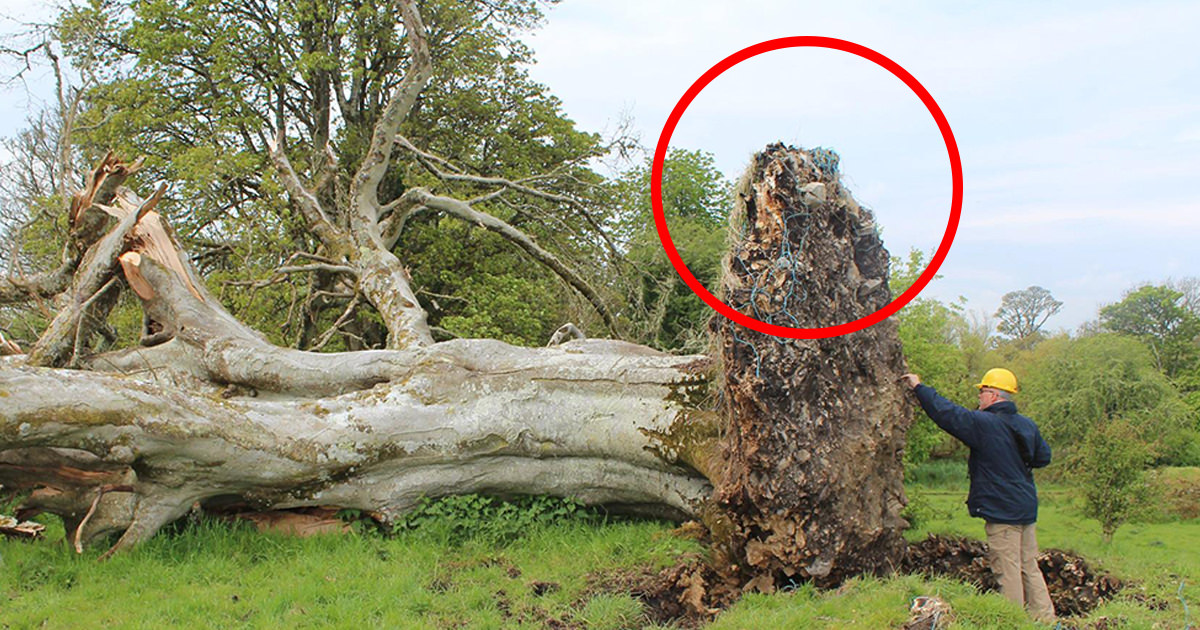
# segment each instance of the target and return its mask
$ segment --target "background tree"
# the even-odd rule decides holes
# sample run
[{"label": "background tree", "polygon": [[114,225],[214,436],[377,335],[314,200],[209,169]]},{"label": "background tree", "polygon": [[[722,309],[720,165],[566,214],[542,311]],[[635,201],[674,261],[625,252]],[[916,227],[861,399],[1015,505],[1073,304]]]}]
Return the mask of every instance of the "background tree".
[{"label": "background tree", "polygon": [[1140,439],[1151,446],[1154,459],[1159,464],[1192,465],[1199,460],[1197,425],[1171,381],[1159,371],[1149,350],[1135,338],[1108,333],[1074,339],[1061,337],[1045,340],[1013,367],[1021,379],[1021,409],[1036,420],[1056,453],[1056,463],[1070,469],[1077,468],[1080,449],[1088,435],[1117,420],[1126,422],[1137,431]]},{"label": "background tree", "polygon": [[[708,346],[706,324],[713,312],[682,280],[666,256],[656,229],[650,198],[650,162],[631,168],[610,184],[609,191],[615,213],[615,232],[625,244],[633,287],[629,289],[635,338],[649,345],[666,350],[704,351]],[[715,292],[726,244],[728,212],[732,205],[730,184],[716,168],[712,154],[672,148],[664,161],[662,187],[664,213],[677,251],[694,276],[711,291]]]},{"label": "background tree", "polygon": [[1073,475],[1082,489],[1085,515],[1100,522],[1104,539],[1110,542],[1116,530],[1140,509],[1150,504],[1149,491],[1145,478],[1145,468],[1153,459],[1148,445],[1144,442],[1137,429],[1123,420],[1118,419],[1100,425],[1088,434],[1081,445],[1079,465]]},{"label": "background tree", "polygon": [[[86,94],[84,152],[93,157],[112,147],[125,154],[149,155],[142,174],[173,182],[170,197],[188,198],[189,209],[175,218],[175,228],[217,293],[238,315],[279,342],[299,348],[350,349],[381,346],[412,325],[397,302],[386,302],[375,280],[386,276],[389,287],[412,269],[419,292],[404,299],[421,305],[438,337],[498,335],[525,344],[540,344],[568,317],[587,329],[614,325],[602,291],[605,261],[616,253],[600,228],[604,216],[588,199],[599,180],[586,163],[606,150],[596,135],[579,132],[561,111],[559,101],[527,76],[531,52],[518,38],[541,21],[540,5],[526,1],[422,3],[425,54],[414,55],[400,2],[361,7],[353,3],[295,0],[259,5],[202,0],[146,3],[100,2],[67,10],[58,26],[68,52],[81,63],[106,58],[110,72]],[[470,207],[434,208],[399,202],[404,193],[420,187],[439,197],[471,200]],[[409,87],[404,107],[393,107],[396,143],[373,139],[401,87]],[[388,166],[359,184],[371,156],[383,157]],[[373,271],[357,276],[335,268],[359,269],[366,249]],[[513,292],[540,300],[504,300]],[[279,152],[271,152],[275,134],[282,137]],[[359,237],[376,225],[379,238]],[[483,257],[469,253],[477,247],[491,252]],[[413,73],[425,59],[427,73]]]},{"label": "background tree", "polygon": [[1178,376],[1195,365],[1200,355],[1200,346],[1197,342],[1197,337],[1200,333],[1200,317],[1189,311],[1183,304],[1183,294],[1166,286],[1146,285],[1127,293],[1120,302],[1102,307],[1100,311],[1100,322],[1105,329],[1138,338],[1145,343],[1152,353],[1157,367],[1169,376]]},{"label": "background tree", "polygon": [[1037,334],[1048,319],[1059,312],[1063,303],[1054,299],[1049,291],[1039,286],[1031,286],[1023,290],[1009,292],[1003,296],[1001,304],[995,314],[998,320],[997,327],[1000,333],[1011,337],[1018,342],[1027,343]]},{"label": "background tree", "polygon": [[[1193,417],[1197,418],[1197,427],[1200,431],[1200,350],[1192,354],[1192,359],[1189,366],[1187,359],[1174,376],[1174,382],[1184,396],[1185,403],[1190,407]],[[1200,319],[1200,277],[1191,276],[1178,279],[1169,280],[1165,286],[1182,294],[1180,304],[1192,315]],[[1197,345],[1193,349],[1200,348],[1200,336],[1196,340]]]},{"label": "background tree", "polygon": [[[897,315],[898,333],[904,348],[904,354],[910,371],[921,375],[923,380],[939,389],[940,393],[961,404],[970,405],[974,395],[965,354],[960,346],[966,325],[960,310],[932,298],[918,297],[905,306]],[[934,449],[948,441],[947,435],[924,414],[918,412],[909,431],[905,454],[905,464],[910,469],[928,459]],[[894,258],[890,262],[889,279],[891,294],[898,295],[912,285],[928,265],[926,254],[914,248],[906,259]]]},{"label": "background tree", "polygon": [[1181,278],[1168,280],[1166,286],[1182,294],[1181,305],[1194,315],[1200,317],[1200,277],[1194,276],[1190,276]]}]

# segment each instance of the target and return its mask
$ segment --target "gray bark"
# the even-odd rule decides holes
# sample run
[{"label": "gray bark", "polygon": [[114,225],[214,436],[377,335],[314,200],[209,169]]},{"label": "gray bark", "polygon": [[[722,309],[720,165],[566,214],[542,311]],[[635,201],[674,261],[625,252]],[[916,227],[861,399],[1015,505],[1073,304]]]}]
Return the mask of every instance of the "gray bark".
[{"label": "gray bark", "polygon": [[[139,543],[199,504],[241,502],[262,509],[332,506],[361,509],[387,521],[423,497],[475,492],[572,496],[588,504],[618,504],[644,512],[679,518],[696,514],[712,486],[689,462],[706,456],[690,436],[712,433],[693,429],[713,419],[688,407],[686,392],[707,387],[709,363],[698,357],[677,357],[619,341],[583,340],[544,349],[525,349],[490,340],[464,340],[392,350],[322,354],[277,347],[233,317],[206,288],[157,216],[145,216],[155,229],[137,221],[132,249],[119,256],[120,266],[153,328],[143,348],[79,358],[84,371],[37,369],[24,356],[0,361],[0,484],[34,491],[23,510],[58,513],[80,544],[114,530],[123,533],[113,552]],[[100,242],[121,241],[132,219],[117,227]],[[115,267],[105,248],[104,270]]]},{"label": "gray bark", "polygon": [[[23,367],[0,367],[0,484],[44,488],[26,507],[56,512],[75,528],[105,486],[127,486],[129,491],[105,491],[80,538],[85,541],[105,533],[125,530],[115,550],[137,544],[199,503],[236,498],[262,510],[329,505],[370,511],[386,521],[414,505],[420,498],[472,492],[572,496],[587,504],[622,504],[677,518],[696,514],[712,488],[706,479],[678,458],[678,451],[668,444],[686,410],[676,393],[706,384],[693,374],[696,357],[677,357],[622,343],[571,342],[558,348],[524,349],[489,340],[458,340],[415,351],[371,353],[394,373],[391,379],[369,388],[323,398],[296,398],[277,393],[229,398],[185,392],[170,375],[148,370],[125,376]],[[160,359],[181,357],[179,340],[144,352]],[[330,354],[329,367],[351,359]]]}]

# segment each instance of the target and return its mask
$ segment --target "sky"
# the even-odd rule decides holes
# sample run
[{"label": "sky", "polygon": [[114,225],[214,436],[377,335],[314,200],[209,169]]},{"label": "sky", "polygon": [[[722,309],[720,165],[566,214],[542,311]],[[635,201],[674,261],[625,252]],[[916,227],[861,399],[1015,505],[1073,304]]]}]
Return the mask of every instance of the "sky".
[{"label": "sky", "polygon": [[[669,113],[689,86],[718,61],[748,46],[779,37],[806,35],[844,39],[872,49],[904,67],[931,93],[952,126],[964,169],[964,200],[956,237],[936,280],[922,294],[949,302],[964,297],[967,310],[981,316],[993,314],[1005,293],[1038,284],[1065,304],[1046,328],[1071,330],[1096,317],[1098,309],[1139,284],[1200,275],[1200,64],[1200,2],[963,2],[959,1],[817,2],[786,0],[567,0],[548,8],[544,26],[527,38],[538,58],[530,73],[563,101],[563,109],[585,131],[611,132],[628,117],[645,146],[652,151]],[[713,81],[688,108],[672,137],[672,147],[712,152],[721,171],[736,179],[755,152],[776,140],[802,147],[825,146],[840,153],[844,185],[875,214],[892,257],[906,257],[912,247],[931,253],[944,236],[950,213],[951,177],[945,145],[930,114],[914,93],[888,71],[849,53],[815,48],[770,51],[739,64]],[[52,94],[46,72],[30,74],[32,97],[22,88],[0,90],[0,136],[15,133],[27,112]],[[51,13],[43,3],[0,0],[0,34]]]},{"label": "sky", "polygon": [[[946,301],[966,297],[966,308],[980,316],[993,314],[1005,293],[1038,284],[1065,304],[1046,328],[1071,330],[1097,316],[1098,309],[1138,284],[1200,275],[1200,76],[1200,2],[841,2],[670,0],[569,0],[548,10],[547,24],[531,39],[538,61],[531,74],[563,100],[565,110],[585,130],[613,130],[622,116],[632,117],[645,145],[652,150],[673,107],[690,85],[718,61],[748,46],[774,38],[803,35],[839,38],[871,48],[901,65],[933,95],[952,127],[964,169],[964,201],[956,238],[937,279],[922,294]],[[671,146],[714,153],[718,167],[732,179],[744,169],[752,154],[772,142],[829,147],[840,153],[844,184],[875,213],[892,256],[906,257],[912,247],[931,253],[942,239],[950,216],[951,176],[945,145],[930,114],[914,93],[888,71],[847,52],[800,47],[765,53],[731,68],[706,87],[686,111],[672,137]]]}]

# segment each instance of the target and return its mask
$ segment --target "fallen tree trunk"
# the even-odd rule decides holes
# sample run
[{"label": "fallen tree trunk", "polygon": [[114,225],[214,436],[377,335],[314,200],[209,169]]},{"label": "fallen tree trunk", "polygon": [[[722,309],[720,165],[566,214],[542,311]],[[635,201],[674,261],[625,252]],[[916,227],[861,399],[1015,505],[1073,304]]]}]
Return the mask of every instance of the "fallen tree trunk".
[{"label": "fallen tree trunk", "polygon": [[[910,413],[896,380],[904,367],[893,323],[885,322],[850,336],[815,341],[776,339],[715,320],[721,364],[700,356],[673,356],[621,341],[579,340],[545,349],[521,348],[490,340],[463,340],[388,350],[322,354],[277,347],[230,315],[208,291],[165,228],[150,229],[139,221],[119,262],[124,278],[143,303],[146,327],[142,348],[76,358],[88,371],[40,369],[11,356],[0,361],[0,484],[32,491],[20,517],[42,510],[61,515],[77,547],[109,532],[124,532],[113,551],[139,543],[190,510],[241,505],[257,510],[329,506],[360,509],[387,522],[422,498],[464,493],[560,495],[666,517],[702,519],[713,531],[716,566],[680,575],[694,585],[720,578],[729,594],[748,588],[770,591],[794,579],[833,583],[862,571],[881,572],[898,565],[903,548],[901,454]],[[754,175],[744,188],[746,239],[735,244],[725,288],[729,304],[778,324],[815,327],[857,319],[887,302],[886,258],[869,218],[810,153],[776,147],[756,158]],[[88,264],[112,268],[111,255]]]},{"label": "fallen tree trunk", "polygon": [[140,379],[84,372],[13,367],[0,370],[0,485],[37,489],[25,509],[57,512],[84,542],[107,532],[126,531],[116,549],[142,541],[194,507],[241,501],[259,510],[331,505],[371,511],[385,521],[414,505],[422,497],[475,492],[504,495],[537,494],[571,496],[590,504],[612,504],[674,519],[694,515],[712,489],[705,478],[666,454],[663,443],[682,412],[677,392],[704,385],[696,358],[656,354],[631,345],[573,342],[556,349],[523,349],[488,340],[444,342],[405,357],[412,362],[404,377],[346,394],[316,400],[271,396],[231,398],[188,393]]},{"label": "fallen tree trunk", "polygon": [[[89,371],[40,369],[28,365],[27,357],[8,357],[0,368],[0,485],[32,491],[21,516],[44,510],[60,515],[78,546],[109,532],[124,532],[113,551],[141,542],[191,509],[240,503],[259,510],[331,505],[367,511],[386,522],[422,498],[473,492],[504,495],[551,494],[672,518],[694,516],[711,492],[710,483],[687,462],[702,453],[691,444],[717,431],[716,416],[688,405],[692,391],[709,386],[712,364],[702,357],[678,357],[619,341],[581,340],[546,349],[521,348],[490,340],[461,340],[408,349],[322,354],[277,347],[230,315],[205,287],[154,212],[122,221],[101,242],[119,240],[138,221],[119,266],[145,311],[145,347],[79,359]],[[91,256],[78,277],[95,277],[115,267],[115,255]]]}]

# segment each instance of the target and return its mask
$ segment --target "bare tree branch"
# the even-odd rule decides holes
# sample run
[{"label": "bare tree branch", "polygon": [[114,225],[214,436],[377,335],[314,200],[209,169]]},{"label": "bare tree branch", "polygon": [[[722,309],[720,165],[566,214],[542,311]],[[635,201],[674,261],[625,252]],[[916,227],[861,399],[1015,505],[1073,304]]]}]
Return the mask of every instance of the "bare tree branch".
[{"label": "bare tree branch", "polygon": [[[97,292],[80,305],[79,310],[81,321],[75,326],[75,336],[72,353],[72,360],[69,367],[77,367],[78,359],[83,352],[87,336],[102,323],[102,318],[92,317],[86,327],[83,320],[89,318],[88,312],[96,302],[116,286],[117,278],[113,275]],[[107,316],[107,310],[103,314]]]},{"label": "bare tree branch", "polygon": [[283,147],[284,139],[284,131],[281,126],[274,142],[268,142],[269,151],[277,173],[289,196],[296,204],[314,232],[325,243],[331,247],[346,240],[346,235],[330,221],[316,197],[304,187],[287,157]]},{"label": "bare tree branch", "polygon": [[37,299],[50,299],[60,294],[70,286],[71,280],[79,261],[79,257],[73,257],[63,262],[56,270],[30,276],[11,274],[7,277],[0,278],[0,305],[20,303]]},{"label": "bare tree branch", "polygon": [[524,183],[529,180],[514,181],[505,178],[470,175],[459,172],[447,172],[439,169],[431,163],[436,160],[439,164],[448,165],[447,161],[420,150],[405,138],[397,137],[397,143],[416,154],[421,162],[429,171],[440,179],[447,181],[465,182],[486,185],[499,186],[505,189],[510,189],[528,195],[550,201],[578,207],[583,206],[577,199],[531,187]]},{"label": "bare tree branch", "polygon": [[[460,169],[445,159],[420,149],[404,137],[398,136],[395,142],[416,155],[418,160],[429,172],[443,181],[460,182],[499,187],[495,190],[470,200],[466,203],[473,205],[494,199],[510,190],[532,197],[572,207],[602,238],[612,254],[616,255],[618,251],[605,230],[598,224],[581,201],[569,196],[551,192],[531,186],[532,183],[557,177],[562,167],[551,173],[538,175],[514,181],[504,178],[473,175],[466,174]],[[405,203],[404,196],[384,206],[381,216],[386,215],[393,205]],[[385,242],[394,243],[394,239],[385,238]],[[454,171],[448,173],[437,165]],[[391,235],[393,231],[385,230],[385,235]],[[398,239],[400,229],[394,233]],[[400,228],[404,227],[401,223],[394,226]]]},{"label": "bare tree branch", "polygon": [[375,126],[370,147],[352,182],[351,195],[355,206],[354,219],[365,222],[365,226],[376,231],[381,212],[377,189],[387,170],[392,148],[400,126],[411,110],[418,96],[432,76],[432,62],[424,25],[412,0],[400,0],[399,4],[407,34],[407,42],[410,50],[411,64],[404,78],[391,94],[387,107]]},{"label": "bare tree branch", "polygon": [[465,202],[447,197],[435,195],[422,188],[414,188],[406,192],[405,197],[410,195],[422,205],[431,209],[438,210],[485,228],[498,234],[511,241],[540,263],[546,265],[577,291],[584,296],[602,318],[610,331],[616,333],[616,324],[607,307],[592,287],[577,274],[560,261],[556,256],[537,245],[529,236],[505,222],[493,216],[476,210]]},{"label": "bare tree branch", "polygon": [[2,331],[0,331],[0,356],[16,355],[23,354],[23,350],[16,343],[5,338]]},{"label": "bare tree branch", "polygon": [[314,264],[295,266],[286,266],[275,269],[276,274],[312,273],[319,272],[337,273],[351,276],[356,278],[358,274],[357,270],[350,266],[319,263]]},{"label": "bare tree branch", "polygon": [[340,328],[353,317],[361,301],[359,294],[355,294],[343,312],[335,322],[315,341],[313,346],[308,349],[313,352],[320,351],[333,337],[335,333],[339,332]]}]

